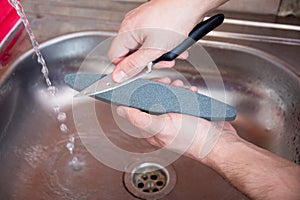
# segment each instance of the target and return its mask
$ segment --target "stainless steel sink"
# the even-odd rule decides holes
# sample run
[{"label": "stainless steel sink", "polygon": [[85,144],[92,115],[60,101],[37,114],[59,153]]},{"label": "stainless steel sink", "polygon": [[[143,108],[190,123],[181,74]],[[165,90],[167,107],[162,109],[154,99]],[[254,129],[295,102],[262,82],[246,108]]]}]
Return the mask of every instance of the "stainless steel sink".
[{"label": "stainless steel sink", "polygon": [[[57,115],[53,110],[53,103],[49,98],[44,80],[32,52],[28,52],[17,60],[0,80],[0,107],[1,111],[0,124],[0,199],[135,199],[140,196],[131,191],[126,180],[127,175],[122,172],[110,168],[95,159],[85,148],[77,135],[72,110],[72,98],[73,90],[64,84],[63,79],[66,74],[77,72],[86,55],[100,42],[108,37],[97,32],[86,32],[61,37],[42,44],[42,51],[49,66],[50,76],[57,89],[61,108],[67,115],[68,133],[61,133],[60,128],[60,123],[57,119]],[[238,116],[232,123],[241,137],[296,163],[300,163],[299,151],[300,147],[300,78],[289,70],[289,66],[271,55],[251,48],[221,42],[203,41],[201,43],[210,54],[219,68],[224,81],[226,92],[226,103],[233,105],[237,108]],[[189,158],[183,156],[169,166],[170,181],[173,185],[169,192],[164,195],[161,199],[248,199],[241,193],[211,169]],[[96,100],[95,105],[98,115],[98,119],[107,137],[118,146],[133,152],[150,151],[156,149],[142,139],[137,139],[123,133],[114,121],[111,106]],[[201,92],[206,93],[207,89],[204,81],[185,61],[177,62],[176,69],[181,72],[190,83],[198,86]],[[75,144],[74,153],[83,164],[80,169],[75,169],[70,166],[71,156],[66,148],[69,134],[75,134]],[[209,74],[213,80],[215,74]]]}]

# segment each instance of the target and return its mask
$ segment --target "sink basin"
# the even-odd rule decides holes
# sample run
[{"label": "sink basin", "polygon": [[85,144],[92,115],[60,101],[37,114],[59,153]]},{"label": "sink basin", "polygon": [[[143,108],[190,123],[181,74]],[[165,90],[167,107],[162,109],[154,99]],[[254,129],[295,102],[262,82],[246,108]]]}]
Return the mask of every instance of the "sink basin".
[{"label": "sink basin", "polygon": [[[127,179],[135,177],[109,167],[95,159],[83,145],[77,133],[73,116],[72,101],[73,90],[66,85],[63,80],[66,74],[77,72],[86,55],[99,43],[109,37],[103,33],[91,32],[83,32],[60,37],[44,43],[41,47],[48,65],[51,79],[53,83],[58,89],[57,95],[61,110],[66,113],[67,117],[63,123],[69,128],[61,132],[61,123],[57,118],[57,114],[53,109],[54,104],[48,94],[46,85],[32,52],[28,52],[18,59],[0,79],[0,108],[2,113],[0,119],[0,199],[128,199],[147,198],[132,191],[132,187],[127,185]],[[269,54],[251,48],[220,42],[200,41],[204,48],[208,51],[218,67],[223,79],[226,93],[226,103],[236,107],[238,114],[236,120],[232,122],[241,137],[280,156],[299,164],[300,160],[299,150],[300,146],[300,78],[291,71],[288,65]],[[173,184],[167,193],[158,198],[165,199],[249,199],[214,171],[198,162],[184,156],[182,156],[160,173],[164,176],[169,176],[168,184]],[[124,133],[114,121],[114,112],[111,105],[95,100],[95,105],[98,119],[107,137],[119,147],[134,152],[147,152],[157,149],[142,139],[138,139]],[[201,93],[209,93],[204,81],[186,61],[179,61],[175,67],[190,83],[199,87]],[[75,147],[72,156],[65,147],[71,134],[75,137]],[[73,156],[77,157],[81,164],[78,169],[71,166]],[[164,194],[162,190],[148,198],[157,198],[156,194]],[[214,73],[208,75],[213,79]],[[88,101],[94,101],[91,97]],[[86,104],[82,101],[81,106]]]}]

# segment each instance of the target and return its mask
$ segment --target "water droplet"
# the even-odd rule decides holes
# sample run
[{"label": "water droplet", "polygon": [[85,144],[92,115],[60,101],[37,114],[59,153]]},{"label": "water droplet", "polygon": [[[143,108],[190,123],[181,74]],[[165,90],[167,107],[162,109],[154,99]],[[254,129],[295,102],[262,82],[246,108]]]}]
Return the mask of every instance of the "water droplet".
[{"label": "water droplet", "polygon": [[54,97],[56,93],[56,87],[54,86],[50,86],[46,89],[50,92],[50,95],[51,93]]},{"label": "water droplet", "polygon": [[47,86],[50,87],[52,84],[49,78],[45,78]]},{"label": "water droplet", "polygon": [[54,111],[57,113],[61,112],[60,111],[60,107],[57,105],[53,107]]},{"label": "water droplet", "polygon": [[57,116],[58,121],[61,122],[65,121],[67,117],[65,112],[59,112]]},{"label": "water droplet", "polygon": [[110,86],[110,82],[107,82],[106,85],[109,86]]},{"label": "water droplet", "polygon": [[75,138],[72,134],[70,137],[69,135],[69,141],[73,143],[75,142]]},{"label": "water droplet", "polygon": [[62,123],[60,126],[60,130],[64,133],[67,133],[68,132],[68,128],[66,124]]},{"label": "water droplet", "polygon": [[69,150],[70,154],[73,154],[74,144],[75,143],[68,142],[66,145],[67,149]]},{"label": "water droplet", "polygon": [[[49,71],[48,71],[47,67],[45,67],[43,66],[41,70],[41,71],[44,75],[48,75]],[[41,63],[42,63],[42,61],[40,57],[38,57],[38,62]]]},{"label": "water droplet", "polygon": [[70,165],[74,171],[78,171],[82,169],[82,167],[86,164],[83,162],[79,161],[77,157],[75,155],[69,163],[69,167]]}]

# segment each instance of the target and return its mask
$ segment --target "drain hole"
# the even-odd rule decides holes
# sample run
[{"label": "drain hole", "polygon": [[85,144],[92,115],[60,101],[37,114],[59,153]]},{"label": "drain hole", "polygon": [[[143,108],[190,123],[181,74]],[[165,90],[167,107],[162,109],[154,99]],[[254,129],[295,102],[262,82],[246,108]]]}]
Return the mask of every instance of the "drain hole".
[{"label": "drain hole", "polygon": [[148,178],[148,177],[145,173],[142,177],[143,180],[147,180]]},{"label": "drain hole", "polygon": [[157,181],[156,185],[157,183],[157,186],[162,186],[164,183],[161,181]]},{"label": "drain hole", "polygon": [[143,188],[144,186],[144,184],[142,183],[138,183],[137,187],[138,185],[138,188]]},{"label": "drain hole", "polygon": [[150,191],[148,189],[144,189],[143,192],[149,193]]},{"label": "drain hole", "polygon": [[157,175],[152,175],[149,177],[153,180],[156,180],[158,178]]},{"label": "drain hole", "polygon": [[153,192],[158,192],[160,190],[156,188],[155,189],[154,187]]}]

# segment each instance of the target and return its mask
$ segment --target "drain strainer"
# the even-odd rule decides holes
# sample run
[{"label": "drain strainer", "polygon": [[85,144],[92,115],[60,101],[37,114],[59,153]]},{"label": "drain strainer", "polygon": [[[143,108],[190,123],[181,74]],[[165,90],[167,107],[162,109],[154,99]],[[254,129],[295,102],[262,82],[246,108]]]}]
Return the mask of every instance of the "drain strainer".
[{"label": "drain strainer", "polygon": [[172,190],[175,185],[176,181],[176,175],[174,169],[170,166],[166,167],[162,167],[162,166],[156,163],[144,163],[137,165],[133,168],[131,173],[124,173],[124,182],[125,186],[130,193],[136,197],[144,199],[157,199],[161,198],[165,196]]}]

